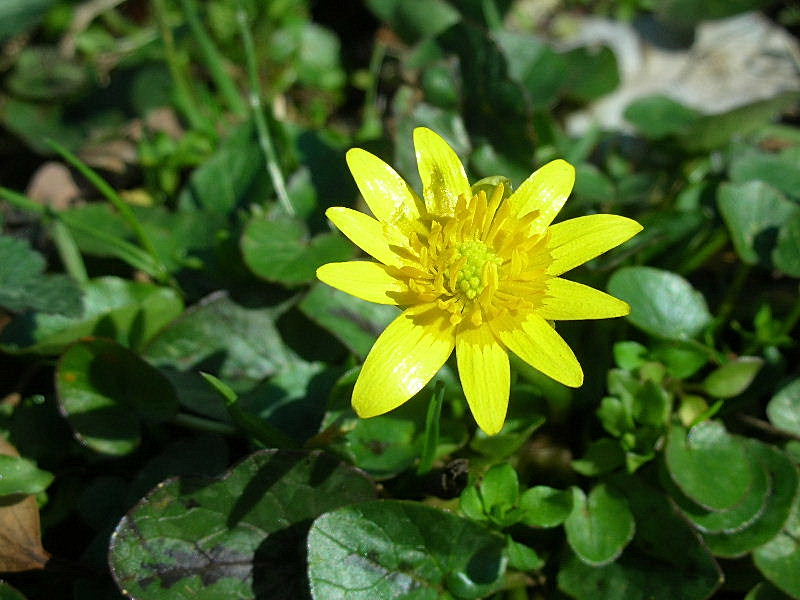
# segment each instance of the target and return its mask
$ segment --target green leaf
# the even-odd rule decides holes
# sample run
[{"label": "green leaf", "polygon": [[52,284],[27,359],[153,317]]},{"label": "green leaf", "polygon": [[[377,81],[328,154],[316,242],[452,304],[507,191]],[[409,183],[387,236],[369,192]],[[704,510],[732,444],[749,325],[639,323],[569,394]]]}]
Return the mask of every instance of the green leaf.
[{"label": "green leaf", "polygon": [[81,291],[77,284],[66,276],[44,274],[46,264],[43,256],[30,248],[29,244],[25,241],[0,234],[0,306],[15,312],[34,310],[71,317],[75,317],[81,314]]},{"label": "green leaf", "polygon": [[751,181],[743,184],[724,184],[720,186],[717,199],[718,207],[729,230],[737,253],[745,264],[761,264],[767,266],[772,264],[772,254],[778,239],[779,231],[784,224],[800,215],[800,206],[784,197],[781,193],[771,186],[761,181]]},{"label": "green leaf", "polygon": [[768,582],[760,582],[750,590],[744,600],[791,600],[791,597],[785,594]]},{"label": "green leaf", "polygon": [[771,485],[766,505],[759,518],[747,527],[737,532],[721,534],[704,534],[704,540],[710,550],[716,555],[728,558],[739,557],[772,540],[781,530],[789,517],[793,504],[797,502],[800,481],[797,468],[786,455],[773,446],[750,439],[749,445],[769,474]]},{"label": "green leaf", "polygon": [[800,377],[781,388],[778,392],[770,401],[767,406],[766,412],[771,423],[776,427],[792,433],[796,435],[800,435]]},{"label": "green leaf", "polygon": [[760,357],[743,356],[732,360],[711,372],[705,379],[702,385],[705,391],[710,395],[717,398],[729,398],[739,395],[747,389],[760,370],[764,362]]},{"label": "green leaf", "polygon": [[506,548],[508,556],[508,562],[509,566],[515,569],[523,571],[532,571],[540,569],[545,565],[545,561],[541,558],[533,548],[513,540],[510,535],[506,537],[507,543]]},{"label": "green leaf", "polygon": [[519,493],[519,484],[516,471],[510,464],[504,463],[491,467],[484,475],[481,483],[480,490],[484,505],[487,511],[491,511],[495,507],[513,506],[517,501]]},{"label": "green leaf", "polygon": [[653,335],[670,339],[689,339],[694,337],[704,329],[712,319],[706,303],[701,293],[693,288],[689,282],[677,274],[651,267],[625,267],[616,271],[609,280],[608,287],[609,293],[631,304],[631,313],[627,318],[636,326]]},{"label": "green leaf", "polygon": [[364,360],[380,334],[399,313],[397,307],[368,302],[335,289],[322,283],[315,284],[299,305],[300,310],[310,319],[331,333],[356,355]]},{"label": "green leaf", "polygon": [[131,351],[110,340],[92,339],[75,343],[60,358],[56,372],[56,388],[61,412],[67,417],[79,441],[95,451],[112,455],[125,455],[134,450],[140,443],[141,420],[164,421],[174,416],[178,409],[176,393],[170,382],[157,370]]},{"label": "green leaf", "polygon": [[678,379],[685,379],[692,376],[704,366],[709,360],[708,355],[700,349],[685,343],[677,342],[668,342],[655,345],[651,350],[650,355],[652,359],[657,360],[665,365],[669,374]]},{"label": "green leaf", "polygon": [[753,180],[760,180],[772,186],[781,192],[790,196],[797,196],[800,192],[800,170],[794,157],[790,155],[763,152],[754,148],[748,147],[735,154],[729,168],[729,174],[733,183],[743,184]]},{"label": "green leaf", "polygon": [[753,553],[753,560],[756,566],[766,578],[776,586],[796,599],[800,596],[800,513],[795,510],[781,532],[770,542],[756,549]]},{"label": "green leaf", "polygon": [[646,362],[648,351],[647,347],[635,341],[619,341],[614,344],[613,349],[614,360],[618,367],[627,370],[632,370],[637,368]]},{"label": "green leaf", "polygon": [[747,446],[751,464],[754,465],[752,482],[743,500],[736,505],[726,510],[715,511],[704,508],[685,496],[664,472],[662,479],[662,483],[681,511],[698,529],[706,533],[734,533],[747,527],[762,515],[766,507],[772,484],[767,468],[761,461],[752,446]]},{"label": "green leaf", "polygon": [[636,521],[636,536],[618,560],[601,567],[591,567],[575,557],[568,559],[558,575],[558,587],[577,600],[650,600],[656,599],[683,600],[704,600],[711,597],[722,581],[722,574],[712,557],[683,518],[676,513],[663,493],[643,482],[641,476],[616,476],[613,481],[625,494]]},{"label": "green leaf", "polygon": [[564,522],[571,513],[573,508],[573,492],[569,490],[560,490],[545,486],[536,486],[525,491],[521,496],[519,502],[519,507],[523,511],[522,522],[529,526],[546,528],[555,527]]},{"label": "green leaf", "polygon": [[416,443],[417,425],[414,421],[400,415],[392,414],[359,421],[353,430],[346,435],[347,449],[355,464],[377,478],[381,479],[391,477],[411,467],[419,454],[420,446]]},{"label": "green leaf", "polygon": [[346,238],[334,233],[319,234],[310,240],[304,222],[293,220],[268,220],[261,216],[256,216],[246,225],[241,241],[241,247],[245,263],[257,275],[269,281],[281,283],[285,285],[297,285],[315,280],[316,269],[325,263],[345,261],[353,257],[354,247]]},{"label": "green leaf", "polygon": [[0,41],[5,41],[7,37],[21,33],[25,30],[39,22],[50,8],[55,2],[55,0],[6,0],[0,4]]},{"label": "green leaf", "polygon": [[778,269],[788,275],[795,277],[800,277],[800,212],[783,224],[782,224],[778,232],[777,244],[773,250],[771,257],[774,264]]},{"label": "green leaf", "polygon": [[0,600],[26,600],[25,596],[17,590],[8,584],[4,582],[0,581]]},{"label": "green leaf", "polygon": [[610,563],[616,559],[634,536],[635,524],[633,516],[623,495],[615,489],[605,484],[598,484],[590,493],[588,497],[578,488],[573,488],[573,506],[572,511],[564,523],[568,543],[572,549],[581,560],[589,565],[600,566]]},{"label": "green leaf", "polygon": [[550,46],[532,35],[502,29],[492,34],[507,61],[509,77],[522,85],[528,93],[534,106],[546,108],[556,101],[566,79],[566,66],[568,62],[564,56],[555,52]]},{"label": "green leaf", "polygon": [[577,472],[583,475],[592,477],[605,474],[614,470],[625,464],[625,454],[618,441],[610,438],[602,438],[591,443],[586,453],[583,458],[572,461],[572,468]]},{"label": "green leaf", "polygon": [[37,494],[47,488],[53,480],[53,475],[49,472],[38,469],[34,462],[25,458],[0,454],[0,497],[15,494]]},{"label": "green leaf", "polygon": [[338,509],[321,516],[313,523],[308,540],[308,570],[312,596],[316,600],[326,600],[345,597],[351,600],[400,599],[413,597],[420,600],[445,600],[449,598],[482,598],[496,589],[502,581],[506,563],[503,538],[470,521],[440,510],[413,502],[388,500],[370,502]]},{"label": "green leaf", "polygon": [[38,312],[26,313],[15,318],[0,334],[0,347],[4,352],[19,353],[60,354],[68,344],[80,338],[92,335],[112,338],[124,345],[138,349],[166,324],[182,312],[184,303],[174,290],[145,283],[129,281],[113,277],[93,279],[84,286],[83,311],[79,318],[71,318]]},{"label": "green leaf", "polygon": [[[715,421],[705,421],[693,427],[687,432],[682,426],[674,425],[669,432],[665,456],[668,469],[673,480],[684,493],[695,502],[708,509],[717,511],[729,509],[739,504],[744,498],[753,482],[754,470],[758,465],[753,465],[742,441],[727,432],[723,424]],[[709,477],[710,472],[718,476]]]},{"label": "green leaf", "polygon": [[621,81],[615,53],[607,46],[597,47],[580,47],[567,52],[562,55],[565,60],[566,80],[562,91],[567,97],[582,102],[589,102],[615,90]]},{"label": "green leaf", "polygon": [[212,294],[188,310],[151,340],[142,354],[147,360],[159,367],[169,367],[179,372],[202,370],[212,372],[238,391],[248,390],[264,379],[296,363],[298,358],[283,342],[275,324],[278,312],[274,309],[247,309],[233,302],[222,292]]},{"label": "green leaf", "polygon": [[628,105],[624,112],[624,118],[646,136],[653,139],[661,139],[685,131],[698,119],[699,113],[666,96],[656,95],[640,98]]},{"label": "green leaf", "polygon": [[241,125],[226,139],[220,145],[214,154],[203,164],[192,172],[191,177],[178,198],[179,209],[190,211],[200,209],[216,213],[229,214],[238,208],[244,208],[248,202],[262,202],[270,188],[262,154],[258,144],[253,124],[249,122]]},{"label": "green leaf", "polygon": [[308,598],[308,583],[305,576],[304,540],[310,521],[321,514],[347,504],[374,498],[373,485],[361,474],[325,454],[265,450],[251,455],[219,479],[184,478],[167,480],[154,489],[121,520],[111,539],[109,562],[115,581],[127,594],[140,600],[198,599],[215,600],[222,598],[297,600]]},{"label": "green leaf", "polygon": [[65,57],[56,47],[40,46],[29,46],[24,48],[16,58],[14,70],[7,80],[8,89],[17,97],[37,101],[55,102],[68,100],[74,97],[84,89],[89,82],[88,72],[81,62]]}]

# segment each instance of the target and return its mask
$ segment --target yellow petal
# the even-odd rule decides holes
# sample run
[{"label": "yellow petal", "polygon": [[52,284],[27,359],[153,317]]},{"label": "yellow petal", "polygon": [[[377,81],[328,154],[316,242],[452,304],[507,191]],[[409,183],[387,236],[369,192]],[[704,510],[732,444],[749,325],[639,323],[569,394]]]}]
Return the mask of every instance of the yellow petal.
[{"label": "yellow petal", "polygon": [[390,324],[377,340],[366,359],[354,388],[352,400],[353,406],[358,415],[365,418],[383,414],[404,403],[426,385],[448,359],[454,347],[454,331],[447,314],[438,309],[423,305],[408,309]]},{"label": "yellow petal", "polygon": [[523,360],[546,375],[570,387],[579,387],[583,382],[583,375],[581,367],[571,349],[559,334],[539,315],[532,313],[523,318],[513,318],[507,315],[491,322],[492,328],[497,337],[513,352]]},{"label": "yellow petal", "polygon": [[355,148],[348,151],[346,155],[347,163],[359,189],[368,206],[377,219],[390,223],[419,217],[419,200],[416,194],[394,169],[379,158],[372,154],[359,148]]},{"label": "yellow petal", "polygon": [[547,293],[542,306],[535,312],[547,320],[564,320],[599,319],[623,316],[630,313],[630,307],[627,303],[601,291],[579,283],[559,278],[552,278],[547,281]]},{"label": "yellow petal", "polygon": [[595,214],[571,219],[549,227],[550,237],[548,244],[553,260],[547,271],[549,275],[559,275],[594,258],[626,241],[642,230],[642,226],[634,220],[617,215],[607,214]]},{"label": "yellow petal", "polygon": [[326,210],[326,215],[342,233],[363,250],[385,264],[397,264],[399,258],[390,248],[384,232],[384,226],[377,220],[365,214],[355,210],[343,207],[333,207]]},{"label": "yellow petal", "polygon": [[423,195],[427,209],[431,213],[439,215],[451,215],[454,211],[459,195],[464,193],[468,199],[472,196],[464,168],[457,154],[443,138],[429,128],[419,127],[414,130],[414,141],[417,163],[423,186]]},{"label": "yellow petal", "polygon": [[466,328],[458,333],[456,339],[456,353],[459,374],[463,389],[472,413],[480,428],[490,435],[497,433],[503,428],[509,399],[510,381],[510,372],[508,356],[505,349],[497,342],[489,327]]},{"label": "yellow petal", "polygon": [[369,261],[348,261],[350,262],[329,263],[318,268],[316,274],[318,279],[331,286],[354,296],[374,303],[396,305],[398,295],[408,291],[407,287],[404,283],[392,276],[384,265]]},{"label": "yellow petal", "polygon": [[539,215],[532,224],[534,231],[541,231],[551,223],[566,201],[573,188],[575,179],[575,169],[571,164],[559,158],[546,164],[530,175],[512,195],[508,201],[515,205],[518,215],[525,215],[535,210],[539,211]]}]

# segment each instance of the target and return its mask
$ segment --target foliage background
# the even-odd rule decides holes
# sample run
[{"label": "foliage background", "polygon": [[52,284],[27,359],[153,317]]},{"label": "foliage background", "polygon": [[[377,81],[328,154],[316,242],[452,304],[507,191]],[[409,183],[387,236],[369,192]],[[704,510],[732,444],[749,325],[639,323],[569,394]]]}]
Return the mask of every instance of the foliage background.
[{"label": "foliage background", "polygon": [[[800,145],[796,38],[800,16],[793,2],[700,0],[369,0],[365,1],[249,0],[4,0],[0,5],[0,352],[0,598],[404,598],[751,599],[800,598],[800,358],[796,339],[800,310]],[[588,374],[583,388],[570,390],[517,363],[509,419],[502,433],[489,439],[476,429],[450,366],[410,403],[384,417],[359,422],[348,405],[358,365],[395,309],[361,302],[314,282],[317,265],[356,256],[352,245],[330,229],[322,213],[329,205],[360,206],[343,154],[355,145],[379,155],[418,187],[410,132],[422,124],[444,135],[463,159],[473,180],[501,173],[517,184],[542,163],[559,156],[577,165],[577,186],[561,218],[600,212],[624,213],[646,225],[643,234],[570,275],[627,300],[634,309],[627,319],[559,324]],[[586,35],[588,23],[635,35],[651,48],[689,54],[719,18],[768,25],[796,62],[761,65],[765,82],[777,73],[780,86],[752,85],[754,96],[721,106],[684,100],[675,87],[626,99],[618,123],[610,124],[596,108],[633,84],[619,48]],[[438,435],[426,421],[429,404],[443,407]],[[740,84],[743,73],[727,72],[709,88]],[[730,40],[744,54],[745,35]]]}]

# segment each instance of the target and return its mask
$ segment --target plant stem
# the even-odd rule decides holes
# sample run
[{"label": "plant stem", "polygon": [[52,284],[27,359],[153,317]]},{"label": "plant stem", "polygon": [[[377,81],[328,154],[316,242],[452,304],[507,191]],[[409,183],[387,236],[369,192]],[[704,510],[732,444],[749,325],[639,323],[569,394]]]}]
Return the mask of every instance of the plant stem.
[{"label": "plant stem", "polygon": [[286,190],[285,181],[281,170],[264,115],[261,97],[255,49],[247,14],[241,0],[238,1],[237,19],[246,57],[247,67],[250,83],[249,103],[252,111],[259,141],[274,188],[279,201],[288,215],[295,216],[296,213]]},{"label": "plant stem", "polygon": [[63,146],[53,140],[48,140],[48,144],[68,162],[81,172],[116,209],[137,237],[142,247],[150,256],[158,269],[157,277],[164,282],[169,279],[168,271],[149,236],[131,208],[103,178],[75,155]]},{"label": "plant stem", "polygon": [[204,60],[214,82],[232,111],[240,116],[245,116],[247,112],[247,107],[241,96],[235,83],[225,67],[222,56],[201,22],[196,0],[181,0],[182,8],[193,36],[197,42]]},{"label": "plant stem", "polygon": [[185,61],[181,59],[176,49],[172,30],[168,23],[167,8],[164,0],[153,0],[154,11],[164,45],[164,54],[175,88],[175,100],[176,104],[187,119],[193,129],[206,130],[208,126],[197,104],[189,81],[185,74]]},{"label": "plant stem", "polygon": [[231,435],[235,434],[239,431],[232,426],[221,422],[185,413],[179,413],[172,419],[173,423],[192,429],[225,435]]},{"label": "plant stem", "polygon": [[374,139],[381,136],[382,131],[382,127],[377,100],[378,87],[380,76],[380,70],[385,57],[387,48],[385,44],[378,39],[375,44],[370,60],[369,69],[370,78],[368,87],[365,91],[365,97],[362,124],[357,135],[359,140],[365,140]]},{"label": "plant stem", "polygon": [[85,284],[89,279],[87,271],[82,257],[75,241],[71,233],[65,224],[59,219],[55,219],[52,225],[52,236],[65,269],[74,280],[80,284]]},{"label": "plant stem", "polygon": [[429,404],[426,419],[426,428],[423,447],[417,471],[417,475],[423,475],[429,472],[432,467],[439,439],[441,410],[443,403],[445,387],[442,381],[437,381],[436,385]]},{"label": "plant stem", "polygon": [[41,217],[47,216],[50,211],[44,206],[35,202],[24,195],[10,189],[4,187],[0,187],[0,197],[19,209],[33,213]]},{"label": "plant stem", "polygon": [[720,306],[713,328],[714,332],[721,330],[731,317],[737,301],[748,276],[749,276],[752,267],[744,263],[739,263],[733,280],[728,287],[724,298]]}]

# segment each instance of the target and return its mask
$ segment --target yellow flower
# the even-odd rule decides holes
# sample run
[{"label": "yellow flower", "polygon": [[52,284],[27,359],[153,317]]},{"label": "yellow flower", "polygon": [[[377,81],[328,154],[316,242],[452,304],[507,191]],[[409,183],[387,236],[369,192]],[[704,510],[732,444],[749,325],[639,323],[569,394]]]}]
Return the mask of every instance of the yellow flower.
[{"label": "yellow flower", "polygon": [[639,223],[621,216],[602,214],[585,216],[550,225],[573,188],[575,169],[563,160],[554,160],[536,171],[512,194],[501,184],[471,188],[457,154],[438,134],[424,127],[413,131],[416,156],[423,187],[422,200],[388,164],[362,149],[351,149],[346,159],[359,189],[375,218],[345,207],[328,208],[327,216],[349,239],[380,262],[356,261],[325,264],[317,270],[318,279],[351,295],[376,303],[397,305],[406,308],[379,337],[365,361],[354,388],[352,404],[359,417],[370,417],[386,413],[407,401],[430,381],[455,349],[463,391],[478,425],[489,435],[501,431],[507,410],[510,383],[509,350],[543,373],[568,386],[579,387],[584,377],[574,353],[550,323],[557,320],[610,318],[629,314],[627,303],[595,289],[558,276],[624,242],[641,230]]}]

